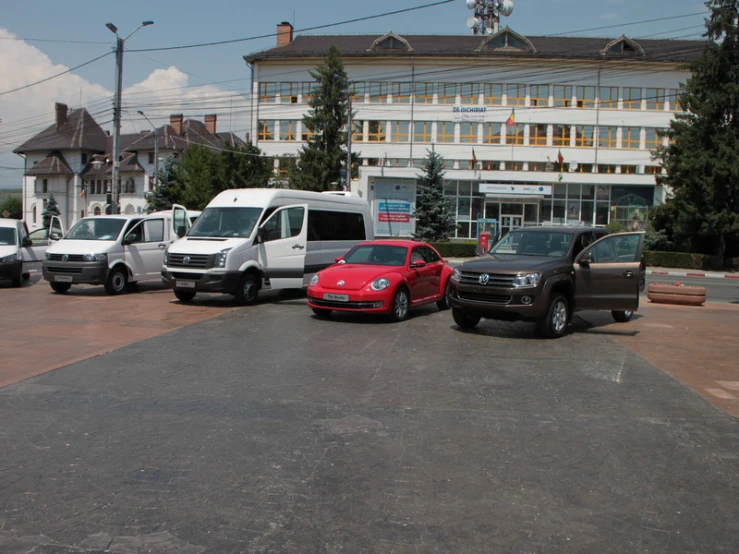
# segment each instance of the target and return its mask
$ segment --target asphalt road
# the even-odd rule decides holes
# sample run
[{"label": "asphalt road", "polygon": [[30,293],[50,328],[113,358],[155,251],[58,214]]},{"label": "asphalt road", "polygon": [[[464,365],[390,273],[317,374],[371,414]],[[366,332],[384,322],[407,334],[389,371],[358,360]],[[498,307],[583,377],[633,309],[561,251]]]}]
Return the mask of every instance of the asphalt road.
[{"label": "asphalt road", "polygon": [[739,304],[739,279],[734,279],[703,277],[692,277],[661,275],[647,275],[647,283],[673,283],[678,282],[686,285],[695,286],[701,286],[706,288],[706,298],[707,302]]},{"label": "asphalt road", "polygon": [[735,553],[739,526],[736,500],[739,494],[739,433],[736,421],[608,337],[611,327],[593,328],[578,318],[570,335],[552,342],[537,338],[533,325],[484,322],[471,333],[454,328],[450,315],[428,306],[400,325],[362,317],[338,316],[326,321],[314,319],[300,297],[266,301],[0,389],[0,553],[164,552],[385,553]]}]

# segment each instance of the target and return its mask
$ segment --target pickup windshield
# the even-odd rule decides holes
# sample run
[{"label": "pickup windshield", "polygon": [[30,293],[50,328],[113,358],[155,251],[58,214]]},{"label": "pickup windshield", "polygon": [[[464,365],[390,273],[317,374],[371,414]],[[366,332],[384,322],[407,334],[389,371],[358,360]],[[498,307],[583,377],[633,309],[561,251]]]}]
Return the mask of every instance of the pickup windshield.
[{"label": "pickup windshield", "polygon": [[64,239],[77,240],[88,240],[111,241],[116,240],[127,219],[111,218],[106,217],[104,218],[90,218],[82,219],[76,223],[64,237]]},{"label": "pickup windshield", "polygon": [[496,255],[519,255],[545,257],[564,257],[568,252],[574,235],[572,233],[529,230],[512,231],[490,249],[489,253]]},{"label": "pickup windshield", "polygon": [[262,208],[246,207],[214,207],[205,209],[197,219],[188,233],[187,237],[230,237],[247,238],[251,235],[261,213]]}]

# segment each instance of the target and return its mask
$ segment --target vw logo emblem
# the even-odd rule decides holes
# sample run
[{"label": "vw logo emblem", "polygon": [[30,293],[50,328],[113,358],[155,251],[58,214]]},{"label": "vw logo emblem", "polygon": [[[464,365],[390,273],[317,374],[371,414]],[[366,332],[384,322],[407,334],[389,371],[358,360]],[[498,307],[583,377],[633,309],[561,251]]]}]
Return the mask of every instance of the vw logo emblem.
[{"label": "vw logo emblem", "polygon": [[64,254],[61,259],[62,259],[63,262],[67,262],[69,258],[70,257],[66,254]]},{"label": "vw logo emblem", "polygon": [[489,275],[487,274],[481,274],[479,278],[479,283],[482,285],[487,285],[489,281]]},{"label": "vw logo emblem", "polygon": [[188,265],[190,263],[191,259],[189,256],[185,256],[183,259],[183,264]]},{"label": "vw logo emblem", "polygon": [[344,286],[345,282],[344,280],[340,280],[337,282],[337,286]]}]

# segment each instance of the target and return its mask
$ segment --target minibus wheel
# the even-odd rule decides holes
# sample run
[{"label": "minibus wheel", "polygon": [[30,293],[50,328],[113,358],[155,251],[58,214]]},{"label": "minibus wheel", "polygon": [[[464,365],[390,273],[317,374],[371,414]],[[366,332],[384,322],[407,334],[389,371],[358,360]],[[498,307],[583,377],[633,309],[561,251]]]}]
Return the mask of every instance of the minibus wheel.
[{"label": "minibus wheel", "polygon": [[241,279],[238,287],[235,293],[235,297],[238,304],[243,305],[251,305],[255,303],[257,299],[259,286],[257,278],[253,273],[249,272],[244,274]]}]

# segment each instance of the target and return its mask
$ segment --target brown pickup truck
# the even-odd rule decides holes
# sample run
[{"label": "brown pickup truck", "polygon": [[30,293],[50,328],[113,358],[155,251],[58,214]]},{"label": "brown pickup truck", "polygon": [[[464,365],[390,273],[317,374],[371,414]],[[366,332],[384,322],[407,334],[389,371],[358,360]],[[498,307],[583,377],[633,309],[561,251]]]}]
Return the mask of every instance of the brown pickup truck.
[{"label": "brown pickup truck", "polygon": [[533,227],[513,230],[492,247],[487,255],[469,261],[454,269],[450,282],[449,301],[455,322],[462,328],[472,328],[483,318],[511,321],[535,321],[542,336],[556,338],[564,335],[575,310],[611,310],[615,321],[628,322],[639,305],[639,294],[645,283],[645,265],[642,258],[644,233],[635,232],[607,235],[605,229],[584,227]]}]

